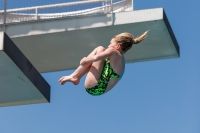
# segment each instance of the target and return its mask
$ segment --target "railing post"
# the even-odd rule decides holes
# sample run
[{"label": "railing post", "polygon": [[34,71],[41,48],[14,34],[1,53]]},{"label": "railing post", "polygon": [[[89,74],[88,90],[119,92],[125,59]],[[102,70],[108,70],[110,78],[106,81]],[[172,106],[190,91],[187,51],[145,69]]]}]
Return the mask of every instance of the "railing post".
[{"label": "railing post", "polygon": [[38,8],[35,9],[36,14],[35,19],[38,20]]},{"label": "railing post", "polygon": [[4,0],[4,32],[6,32],[6,19],[7,17],[6,18],[7,14],[7,10],[6,12],[7,8],[7,0]]},{"label": "railing post", "polygon": [[111,20],[113,26],[114,24],[113,11],[113,0],[110,0],[111,13]]},{"label": "railing post", "polygon": [[103,12],[105,11],[104,5],[104,2],[102,0]]},{"label": "railing post", "polygon": [[134,9],[134,4],[133,1],[135,0],[131,0],[132,12]]}]

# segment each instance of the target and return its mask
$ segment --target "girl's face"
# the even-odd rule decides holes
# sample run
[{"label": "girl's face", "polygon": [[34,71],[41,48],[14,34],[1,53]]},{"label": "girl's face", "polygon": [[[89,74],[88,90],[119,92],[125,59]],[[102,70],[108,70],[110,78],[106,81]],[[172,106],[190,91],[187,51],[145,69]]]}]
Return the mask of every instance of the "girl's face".
[{"label": "girl's face", "polygon": [[110,42],[110,46],[109,44],[108,48],[112,47],[112,48],[116,49],[119,44],[116,42],[114,38],[112,38]]}]

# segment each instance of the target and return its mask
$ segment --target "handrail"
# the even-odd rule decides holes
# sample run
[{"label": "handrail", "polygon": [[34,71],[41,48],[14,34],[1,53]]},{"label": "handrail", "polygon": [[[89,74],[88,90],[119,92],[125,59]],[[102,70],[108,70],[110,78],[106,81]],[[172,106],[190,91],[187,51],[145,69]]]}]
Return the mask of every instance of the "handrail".
[{"label": "handrail", "polygon": [[[8,9],[7,12],[13,12],[24,11],[33,10],[40,9],[53,8],[58,7],[71,6],[75,5],[86,4],[92,3],[103,2],[107,0],[88,0],[90,1],[85,1],[71,2],[65,3],[55,4],[40,6],[29,7],[14,9]],[[0,10],[0,13],[3,13],[4,11],[5,10]]]},{"label": "handrail", "polygon": [[[113,3],[114,0],[85,0],[83,1],[76,2],[62,3],[58,4],[54,4],[39,6],[30,7],[11,9],[7,9],[9,10],[4,9],[3,11],[1,9],[0,13],[5,17],[3,19],[1,16],[0,21],[1,21],[0,23],[6,25],[7,23],[18,22],[35,20],[42,19],[55,18],[71,16],[83,15],[101,13],[110,13],[111,15],[111,19],[112,25],[114,21],[113,14],[115,12],[121,11],[129,8],[131,0],[122,0]],[[48,8],[52,8],[67,6],[80,4],[85,4],[90,3],[99,2],[101,1],[103,5],[104,6],[92,8],[83,10],[71,11],[55,13],[39,13],[38,10],[41,9]],[[19,12],[20,11],[24,11],[26,10],[35,10],[35,13],[25,14],[27,13]],[[6,2],[4,3],[5,5],[7,0],[3,0]],[[6,8],[6,6],[3,7]],[[123,10],[122,8],[123,6]]]},{"label": "handrail", "polygon": [[[104,9],[102,8],[111,7],[107,5],[104,5],[106,6],[91,8],[92,9],[88,9],[77,11],[69,12],[55,13],[51,14],[53,13],[38,14],[38,16],[42,17],[49,16],[56,16],[59,15],[57,16],[62,15],[73,15],[73,13],[76,14],[87,14],[89,12]],[[113,4],[113,13],[114,11],[114,7],[116,4],[120,4],[121,3],[126,2],[126,0],[122,1],[114,3]],[[31,13],[30,15],[32,15]]]},{"label": "handrail", "polygon": [[[93,11],[100,11],[105,8],[110,7],[110,5],[104,5],[106,6],[97,7],[89,9],[82,10],[76,11],[65,12],[59,13],[42,13],[37,15],[41,17],[41,16],[45,16],[48,15],[46,16],[52,15],[53,16],[62,15],[66,15],[81,14],[86,14]],[[113,14],[114,12],[115,7],[118,3],[119,4],[126,2],[128,0],[124,0],[114,3],[113,4],[113,8],[112,6],[113,10]],[[36,15],[34,14],[28,14],[31,15]],[[24,15],[22,14],[24,13],[20,14],[20,15]]]}]

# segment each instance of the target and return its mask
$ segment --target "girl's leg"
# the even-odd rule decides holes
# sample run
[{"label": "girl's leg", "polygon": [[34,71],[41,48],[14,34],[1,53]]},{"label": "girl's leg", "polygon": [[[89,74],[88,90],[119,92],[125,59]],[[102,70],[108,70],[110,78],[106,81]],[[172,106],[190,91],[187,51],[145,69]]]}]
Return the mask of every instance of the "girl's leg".
[{"label": "girl's leg", "polygon": [[[93,87],[98,83],[99,79],[100,78],[104,63],[105,60],[104,59],[96,62],[93,62],[90,68],[86,78],[85,81],[85,88],[89,88]],[[101,52],[105,51],[105,48],[101,47],[99,47],[99,51],[98,49],[97,54]]]},{"label": "girl's leg", "polygon": [[[89,71],[92,64],[92,62],[88,63],[87,63],[83,65],[80,65],[71,75],[67,76],[63,76],[63,77],[59,79],[59,81],[62,85],[66,83],[67,82],[71,82],[76,85],[78,84],[82,76],[83,76]],[[102,48],[104,49],[106,49],[100,46],[96,48],[95,48],[87,57],[95,55],[100,52]]]}]

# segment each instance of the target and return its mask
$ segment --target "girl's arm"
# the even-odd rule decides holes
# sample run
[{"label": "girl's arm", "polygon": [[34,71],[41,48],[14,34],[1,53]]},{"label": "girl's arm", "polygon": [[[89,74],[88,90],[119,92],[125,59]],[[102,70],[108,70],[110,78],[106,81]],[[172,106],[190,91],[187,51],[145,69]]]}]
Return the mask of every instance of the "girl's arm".
[{"label": "girl's arm", "polygon": [[110,48],[109,48],[104,51],[98,54],[93,56],[85,57],[80,61],[80,65],[87,64],[85,63],[91,62],[95,62],[106,58],[107,57],[111,56],[115,51],[114,49]]}]

